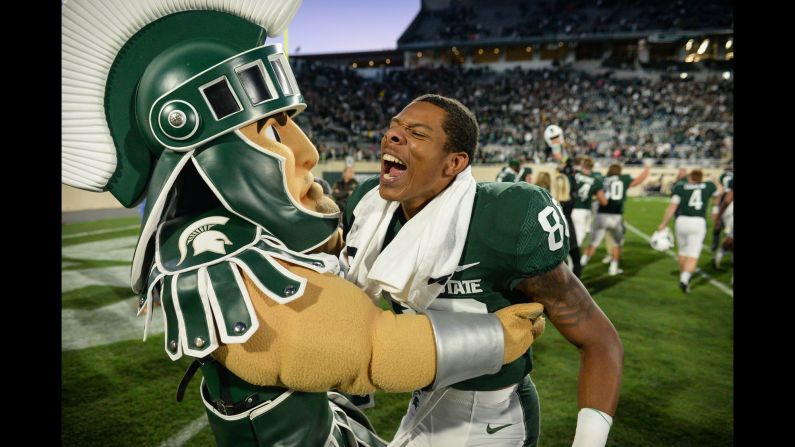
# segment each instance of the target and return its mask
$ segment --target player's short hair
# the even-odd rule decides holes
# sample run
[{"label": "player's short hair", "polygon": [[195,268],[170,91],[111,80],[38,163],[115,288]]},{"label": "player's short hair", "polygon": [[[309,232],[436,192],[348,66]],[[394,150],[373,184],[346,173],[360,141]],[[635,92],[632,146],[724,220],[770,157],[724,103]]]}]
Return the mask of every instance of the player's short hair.
[{"label": "player's short hair", "polygon": [[584,168],[586,168],[590,170],[594,168],[594,162],[593,158],[589,156],[585,156],[582,160],[581,165]]},{"label": "player's short hair", "polygon": [[609,167],[606,176],[613,176],[620,175],[621,173],[622,168],[620,164],[616,163],[609,165]]},{"label": "player's short hair", "polygon": [[698,169],[694,169],[689,173],[689,177],[695,182],[701,182],[703,178],[703,174],[702,170]]},{"label": "player's short hair", "polygon": [[573,166],[578,167],[576,166],[581,166],[582,163],[585,157],[579,155],[573,158]]},{"label": "player's short hair", "polygon": [[412,102],[428,102],[444,110],[446,114],[442,124],[446,137],[446,141],[444,146],[444,150],[449,153],[458,152],[465,152],[469,157],[470,164],[473,160],[479,137],[479,128],[477,120],[472,111],[456,99],[450,98],[435,94],[425,94],[414,99]]}]

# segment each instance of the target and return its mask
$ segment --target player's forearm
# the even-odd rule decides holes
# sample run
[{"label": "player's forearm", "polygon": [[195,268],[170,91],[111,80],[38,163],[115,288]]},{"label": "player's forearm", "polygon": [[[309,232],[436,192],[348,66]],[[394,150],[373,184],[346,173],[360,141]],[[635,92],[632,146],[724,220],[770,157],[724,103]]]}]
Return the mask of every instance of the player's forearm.
[{"label": "player's forearm", "polygon": [[677,206],[677,204],[671,203],[668,208],[667,208],[662,221],[659,227],[661,229],[667,226],[671,218],[674,214]]},{"label": "player's forearm", "polygon": [[596,194],[596,198],[598,202],[601,206],[606,206],[608,203],[608,201],[606,197],[603,192],[600,191],[600,192]]},{"label": "player's forearm", "polygon": [[580,373],[578,379],[578,408],[596,408],[614,417],[618,401],[623,367],[623,347],[617,333],[614,329],[594,343],[586,345],[581,348]]},{"label": "player's forearm", "polygon": [[729,191],[724,198],[724,200],[722,201],[718,215],[722,216],[729,205],[733,200],[733,191]]},{"label": "player's forearm", "polygon": [[630,183],[630,187],[633,187],[641,184],[648,176],[650,172],[650,167],[646,166],[640,175]]}]

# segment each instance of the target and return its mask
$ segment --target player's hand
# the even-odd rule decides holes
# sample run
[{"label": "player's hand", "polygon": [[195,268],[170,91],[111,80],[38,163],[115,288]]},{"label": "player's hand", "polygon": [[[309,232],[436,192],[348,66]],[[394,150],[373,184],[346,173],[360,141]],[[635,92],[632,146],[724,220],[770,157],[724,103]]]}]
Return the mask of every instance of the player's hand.
[{"label": "player's hand", "polygon": [[660,225],[659,225],[657,230],[660,231],[664,230],[667,226],[667,225],[661,223]]},{"label": "player's hand", "polygon": [[545,320],[542,314],[544,309],[542,304],[536,303],[524,303],[506,307],[495,312],[503,327],[505,346],[504,357],[503,361],[505,365],[515,360],[525,353],[536,339],[542,334],[545,327]]}]

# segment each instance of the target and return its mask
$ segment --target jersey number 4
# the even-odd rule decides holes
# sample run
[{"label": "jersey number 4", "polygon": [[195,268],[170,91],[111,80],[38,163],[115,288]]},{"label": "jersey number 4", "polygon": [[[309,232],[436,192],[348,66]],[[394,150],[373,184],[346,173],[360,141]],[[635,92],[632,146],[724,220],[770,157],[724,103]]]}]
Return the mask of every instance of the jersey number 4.
[{"label": "jersey number 4", "polygon": [[701,194],[701,190],[693,190],[693,191],[690,198],[688,202],[688,205],[696,210],[700,210],[702,208],[703,204]]},{"label": "jersey number 4", "polygon": [[555,251],[559,249],[563,246],[564,236],[569,238],[569,227],[561,209],[558,203],[554,201],[554,206],[547,206],[538,214],[538,220],[543,230],[549,233],[548,238],[548,243],[550,251]]}]

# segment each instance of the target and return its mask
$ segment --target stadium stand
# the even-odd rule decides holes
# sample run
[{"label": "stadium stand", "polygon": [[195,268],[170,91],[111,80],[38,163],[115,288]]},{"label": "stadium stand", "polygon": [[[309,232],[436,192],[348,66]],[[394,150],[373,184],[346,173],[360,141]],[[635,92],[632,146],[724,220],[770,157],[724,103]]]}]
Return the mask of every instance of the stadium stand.
[{"label": "stadium stand", "polygon": [[498,38],[536,37],[555,34],[565,34],[574,36],[655,30],[665,31],[733,27],[733,16],[731,2],[716,0],[689,2],[682,0],[670,2],[644,2],[637,0],[557,0],[535,1],[494,0],[487,2],[451,2],[441,7],[423,9],[398,43],[444,41],[477,41]]},{"label": "stadium stand", "polygon": [[501,163],[515,155],[538,161],[546,160],[545,146],[540,133],[546,124],[553,122],[565,129],[567,142],[572,144],[575,153],[589,155],[597,159],[612,158],[631,164],[652,157],[661,164],[667,160],[681,162],[725,159],[729,154],[733,132],[733,81],[715,77],[702,82],[677,78],[643,79],[623,79],[564,68],[556,69],[526,70],[515,68],[499,72],[483,67],[463,68],[458,66],[385,71],[380,79],[369,79],[358,75],[357,70],[333,66],[314,61],[296,64],[296,75],[310,108],[297,118],[320,150],[324,159],[339,159],[350,156],[371,161],[378,158],[378,141],[385,125],[409,99],[429,91],[458,98],[473,109],[481,124],[481,150],[476,159],[478,163]]},{"label": "stadium stand", "polygon": [[391,51],[293,57],[294,70],[310,108],[297,119],[318,148],[324,161],[346,158],[375,162],[379,155],[378,142],[390,117],[411,98],[430,92],[458,98],[472,109],[481,123],[480,150],[475,163],[504,163],[511,157],[542,164],[549,155],[540,133],[549,122],[562,126],[571,153],[591,156],[605,164],[615,160],[631,165],[653,158],[657,165],[676,166],[686,164],[712,168],[733,157],[733,12],[730,1],[722,0],[659,3],[634,0],[489,0],[423,0],[419,13],[398,40],[398,49]]}]

